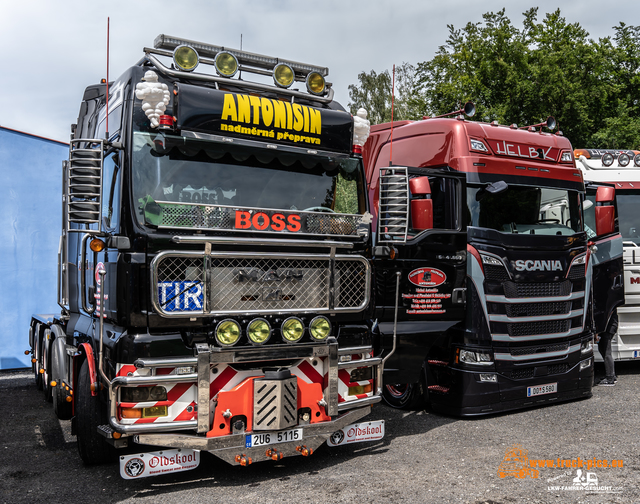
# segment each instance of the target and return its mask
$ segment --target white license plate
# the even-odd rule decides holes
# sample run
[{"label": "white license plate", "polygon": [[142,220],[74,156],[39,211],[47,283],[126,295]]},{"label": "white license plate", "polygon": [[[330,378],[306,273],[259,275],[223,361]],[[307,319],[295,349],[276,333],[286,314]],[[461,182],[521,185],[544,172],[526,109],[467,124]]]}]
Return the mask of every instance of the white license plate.
[{"label": "white license plate", "polygon": [[299,441],[303,438],[303,428],[297,428],[278,432],[274,432],[255,434],[246,435],[245,447],[247,448],[256,447],[288,442]]},{"label": "white license plate", "polygon": [[558,392],[557,382],[555,383],[548,384],[537,386],[527,388],[527,397],[549,394]]}]

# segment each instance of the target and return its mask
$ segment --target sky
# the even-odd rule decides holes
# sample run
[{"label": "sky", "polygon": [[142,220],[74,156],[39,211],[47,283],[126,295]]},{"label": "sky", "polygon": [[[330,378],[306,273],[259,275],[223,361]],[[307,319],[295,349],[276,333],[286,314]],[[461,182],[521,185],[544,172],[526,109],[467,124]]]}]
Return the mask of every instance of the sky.
[{"label": "sky", "polygon": [[415,64],[432,59],[439,47],[446,42],[449,24],[461,29],[469,22],[481,22],[483,13],[496,12],[504,7],[513,25],[521,29],[524,11],[538,6],[538,20],[559,8],[568,23],[578,22],[594,40],[614,34],[613,27],[623,21],[628,25],[640,25],[640,11],[635,0],[586,0],[566,2],[542,0],[485,0],[481,2],[470,0],[319,0],[115,0],[98,2],[93,0],[0,0],[0,73],[0,126],[64,142],[68,141],[71,123],[75,124],[84,88],[107,76],[107,17],[110,25],[110,81],[143,58],[143,47],[152,47],[156,35],[163,34],[239,49],[242,36],[242,48],[247,51],[328,67],[328,81],[333,83],[336,98],[346,109],[349,101],[348,85],[358,83],[357,74],[363,71],[383,71],[405,62]]}]

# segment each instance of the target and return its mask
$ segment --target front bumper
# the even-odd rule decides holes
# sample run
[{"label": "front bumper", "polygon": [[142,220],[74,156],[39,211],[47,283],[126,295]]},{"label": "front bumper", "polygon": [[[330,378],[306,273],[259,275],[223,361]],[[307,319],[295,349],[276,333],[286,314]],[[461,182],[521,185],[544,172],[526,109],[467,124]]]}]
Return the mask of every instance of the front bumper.
[{"label": "front bumper", "polygon": [[[514,380],[493,371],[478,371],[449,367],[452,387],[446,392],[429,390],[429,398],[433,409],[438,412],[463,417],[479,416],[532,407],[553,403],[591,397],[594,378],[593,363],[593,355],[581,361],[592,360],[592,364],[581,371],[579,361],[565,373],[538,377],[522,380]],[[559,389],[556,393],[527,397],[527,387],[556,383]],[[480,372],[484,374],[497,374],[497,382],[480,382]]]},{"label": "front bumper", "polygon": [[196,435],[163,433],[153,434],[140,434],[133,437],[135,443],[172,448],[186,448],[210,452],[225,461],[233,465],[240,465],[240,456],[246,460],[250,458],[254,461],[272,459],[266,452],[270,449],[277,450],[284,458],[301,454],[301,446],[313,452],[335,432],[371,413],[372,406],[366,406],[348,412],[331,421],[307,425],[302,425],[295,427],[303,430],[302,439],[297,441],[250,448],[245,447],[247,434],[242,433],[213,438],[208,438]]}]

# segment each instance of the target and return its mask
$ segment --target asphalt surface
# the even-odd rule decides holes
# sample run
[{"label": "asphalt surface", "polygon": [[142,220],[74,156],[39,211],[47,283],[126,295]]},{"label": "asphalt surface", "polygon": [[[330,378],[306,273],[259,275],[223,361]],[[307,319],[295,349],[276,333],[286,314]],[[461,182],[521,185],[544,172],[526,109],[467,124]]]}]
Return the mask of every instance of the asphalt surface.
[{"label": "asphalt surface", "polygon": [[[619,381],[615,387],[595,387],[593,398],[472,420],[462,420],[435,414],[429,410],[415,412],[399,411],[377,405],[368,419],[385,419],[387,436],[380,441],[335,448],[322,447],[310,457],[286,458],[279,462],[260,462],[247,467],[232,467],[207,453],[202,453],[200,466],[195,470],[161,477],[130,480],[120,479],[118,464],[88,467],[80,461],[74,436],[70,436],[70,422],[57,420],[50,405],[36,389],[31,374],[26,372],[0,372],[0,502],[8,504],[21,503],[178,503],[182,504],[218,502],[235,503],[421,502],[489,504],[534,503],[640,503],[640,416],[638,396],[640,391],[640,362],[616,364]],[[508,449],[517,444],[528,451],[529,460],[583,460],[583,474],[577,474],[577,468],[540,468],[537,479],[527,475],[521,480],[511,475],[500,478],[498,471]],[[587,460],[623,460],[623,468],[586,468]],[[577,476],[587,480],[587,475],[592,483],[589,487],[573,481]],[[595,373],[602,375],[603,371],[600,364]]]}]

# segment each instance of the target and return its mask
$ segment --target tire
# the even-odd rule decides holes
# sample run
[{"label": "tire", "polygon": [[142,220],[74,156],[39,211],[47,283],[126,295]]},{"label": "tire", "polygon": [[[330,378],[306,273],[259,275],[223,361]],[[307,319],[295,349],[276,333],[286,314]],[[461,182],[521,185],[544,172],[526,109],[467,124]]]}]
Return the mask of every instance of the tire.
[{"label": "tire", "polygon": [[51,349],[51,367],[54,371],[51,378],[57,382],[57,386],[52,388],[53,409],[58,418],[62,420],[69,420],[72,416],[72,403],[66,400],[68,394],[66,393],[62,376],[56,376],[56,370],[60,370],[60,359],[65,358],[59,355],[58,349],[58,345],[53,345]]},{"label": "tire", "polygon": [[412,384],[388,384],[383,387],[383,398],[386,403],[393,408],[400,409],[417,409],[424,405],[423,388],[421,383],[414,383]]},{"label": "tire", "polygon": [[106,406],[101,403],[99,396],[92,396],[90,388],[91,384],[88,363],[86,359],[82,364],[79,375],[78,384],[74,391],[76,402],[77,442],[79,454],[85,464],[91,465],[109,462],[115,458],[115,449],[107,443],[106,439],[98,433],[97,428],[101,425],[108,425]]},{"label": "tire", "polygon": [[42,367],[45,371],[42,375],[42,389],[45,401],[52,402],[51,371],[51,363],[50,359],[51,353],[51,339],[52,335],[50,330],[46,329],[43,334],[42,349]]}]

